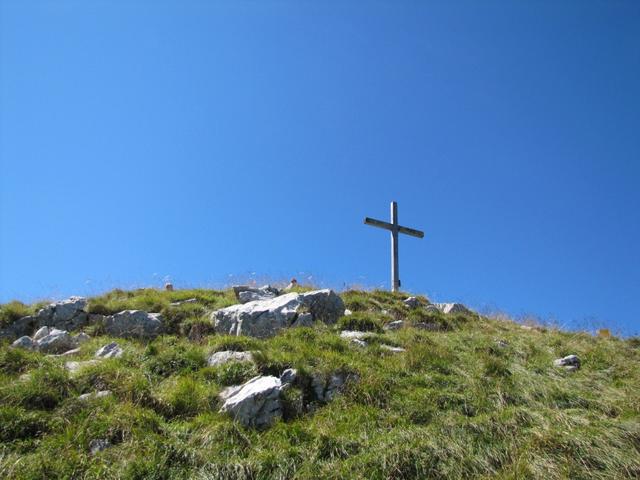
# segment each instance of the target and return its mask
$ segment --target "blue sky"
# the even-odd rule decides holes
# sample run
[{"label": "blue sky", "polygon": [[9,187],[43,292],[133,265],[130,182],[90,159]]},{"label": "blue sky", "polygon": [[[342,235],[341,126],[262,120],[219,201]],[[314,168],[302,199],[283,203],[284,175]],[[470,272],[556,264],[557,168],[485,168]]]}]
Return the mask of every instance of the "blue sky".
[{"label": "blue sky", "polygon": [[222,286],[254,275],[261,279],[309,278],[323,286],[389,287],[389,240],[387,232],[362,225],[364,216],[388,219],[390,200],[398,200],[400,223],[426,231],[425,239],[400,238],[400,272],[403,288],[442,301],[462,301],[482,310],[502,310],[515,316],[534,315],[571,328],[609,327],[629,335],[640,332],[640,1],[425,2],[184,1],[1,1],[0,9],[0,301],[98,293],[114,287],[160,286],[167,277],[177,286]]}]

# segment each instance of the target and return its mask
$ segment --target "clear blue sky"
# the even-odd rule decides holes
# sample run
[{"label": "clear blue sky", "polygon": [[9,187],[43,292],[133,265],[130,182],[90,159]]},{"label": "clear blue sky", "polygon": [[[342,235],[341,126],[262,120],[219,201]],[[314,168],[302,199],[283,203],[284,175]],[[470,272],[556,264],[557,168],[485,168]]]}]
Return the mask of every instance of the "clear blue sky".
[{"label": "clear blue sky", "polygon": [[353,1],[1,1],[0,10],[0,301],[97,293],[113,287],[160,285],[169,277],[177,287],[221,285],[252,274],[279,279],[312,277],[321,286],[389,286],[389,240],[387,232],[362,225],[364,216],[388,219],[390,200],[398,200],[400,223],[426,231],[425,239],[400,238],[400,271],[404,289],[442,301],[460,300],[480,309],[500,309],[516,316],[531,314],[574,328],[608,325],[627,334],[638,334],[640,325],[640,1]]}]

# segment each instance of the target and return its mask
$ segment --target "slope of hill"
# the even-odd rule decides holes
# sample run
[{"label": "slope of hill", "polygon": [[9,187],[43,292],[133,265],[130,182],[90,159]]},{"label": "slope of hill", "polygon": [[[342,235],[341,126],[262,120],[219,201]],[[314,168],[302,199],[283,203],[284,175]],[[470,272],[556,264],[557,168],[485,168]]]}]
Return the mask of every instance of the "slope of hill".
[{"label": "slope of hill", "polygon": [[[405,293],[347,291],[340,295],[353,314],[339,319],[338,324],[286,329],[268,340],[214,334],[207,312],[236,303],[233,291],[192,290],[160,291],[147,289],[127,292],[118,290],[89,300],[88,312],[106,315],[130,308],[162,313],[167,333],[153,340],[109,338],[97,323],[83,329],[90,337],[73,356],[56,356],[12,347],[5,339],[0,346],[0,477],[9,479],[110,478],[168,479],[172,478],[279,479],[488,478],[514,479],[535,478],[640,478],[640,343],[637,339],[601,338],[487,318],[474,314],[441,314],[404,306]],[[258,375],[279,375],[288,368],[296,368],[299,380],[282,394],[282,418],[263,430],[243,426],[220,411],[219,393],[227,386],[238,385]],[[338,374],[351,378],[329,402],[314,397],[313,380]],[[213,351],[253,351],[254,361],[209,366],[207,360]],[[13,303],[0,308],[0,323],[7,324],[40,308]],[[124,352],[121,357],[95,360],[95,351],[114,340]],[[579,356],[582,366],[574,372],[553,365],[555,359],[572,354]],[[364,347],[339,335],[341,330],[370,331]],[[403,328],[388,331],[384,326],[403,319]],[[68,361],[80,362],[81,368],[69,371]],[[79,396],[109,390],[104,396]],[[194,297],[194,302],[170,305]]]}]

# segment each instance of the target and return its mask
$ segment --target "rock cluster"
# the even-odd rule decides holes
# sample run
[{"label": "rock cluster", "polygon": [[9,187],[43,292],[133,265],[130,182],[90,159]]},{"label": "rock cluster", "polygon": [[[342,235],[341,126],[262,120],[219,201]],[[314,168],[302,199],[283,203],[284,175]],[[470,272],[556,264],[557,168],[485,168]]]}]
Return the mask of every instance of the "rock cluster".
[{"label": "rock cluster", "polygon": [[73,337],[65,330],[61,330],[44,326],[37,330],[32,337],[27,336],[23,336],[13,342],[13,347],[35,350],[45,353],[59,354],[64,352],[68,353],[74,350],[84,341],[88,340],[88,335],[82,333]]},{"label": "rock cluster", "polygon": [[242,304],[235,305],[213,312],[210,317],[216,332],[231,335],[246,335],[261,338],[271,337],[281,329],[298,326],[306,326],[318,321],[333,325],[344,312],[344,304],[341,298],[331,290],[326,289],[302,293],[290,293],[264,300],[257,300]]}]

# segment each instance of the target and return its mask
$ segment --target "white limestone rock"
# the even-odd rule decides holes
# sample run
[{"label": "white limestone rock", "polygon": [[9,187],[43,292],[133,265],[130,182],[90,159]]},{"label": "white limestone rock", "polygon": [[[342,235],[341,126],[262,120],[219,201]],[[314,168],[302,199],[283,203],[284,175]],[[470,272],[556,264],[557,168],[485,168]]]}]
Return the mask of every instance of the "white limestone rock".
[{"label": "white limestone rock", "polygon": [[284,371],[280,376],[280,380],[283,386],[292,384],[296,381],[297,377],[297,371],[298,370],[289,368]]},{"label": "white limestone rock", "polygon": [[[210,318],[217,333],[233,335],[246,335],[261,338],[271,337],[281,329],[288,328],[304,313],[310,313],[312,322],[321,321],[328,324],[333,324],[344,312],[344,305],[341,298],[333,291],[326,289],[303,293],[290,293],[266,300],[261,300],[235,305],[213,312]],[[309,317],[304,317],[306,322]]]},{"label": "white limestone rock", "polygon": [[209,358],[207,362],[209,366],[217,366],[225,364],[231,362],[253,362],[254,360],[253,356],[251,352],[222,351],[213,353]]},{"label": "white limestone rock", "polygon": [[122,356],[124,352],[122,348],[116,342],[112,342],[106,345],[105,345],[97,350],[94,357],[101,358],[117,358]]},{"label": "white limestone rock", "polygon": [[108,439],[94,439],[90,441],[89,445],[89,449],[91,454],[94,455],[112,446]]},{"label": "white limestone rock", "polygon": [[72,374],[77,373],[84,368],[95,365],[99,364],[99,360],[88,360],[84,361],[69,361],[65,363],[65,368]]},{"label": "white limestone rock", "polygon": [[419,300],[415,296],[414,298],[413,296],[408,298],[403,301],[404,305],[411,309],[418,308],[421,304]]},{"label": "white limestone rock", "polygon": [[74,296],[68,299],[50,304],[40,310],[37,315],[38,323],[41,326],[46,326],[69,331],[85,326],[88,322],[88,315],[86,311],[87,303],[86,298]]},{"label": "white limestone rock", "polygon": [[445,314],[454,313],[458,313],[467,314],[471,312],[466,306],[460,303],[434,303],[424,308],[430,311],[437,311],[441,312]]},{"label": "white limestone rock", "polygon": [[38,339],[36,343],[38,350],[44,353],[62,353],[73,349],[77,347],[78,343],[67,331],[53,328],[48,330],[48,334]]},{"label": "white limestone rock", "polygon": [[568,356],[554,360],[554,366],[563,368],[569,371],[574,371],[580,368],[581,362],[579,358],[575,355],[568,355]]},{"label": "white limestone rock", "polygon": [[162,316],[158,313],[149,313],[138,310],[126,310],[104,318],[104,326],[106,334],[117,337],[150,339],[158,336],[162,331]]},{"label": "white limestone rock", "polygon": [[399,353],[406,352],[406,349],[392,346],[384,344],[380,346],[383,349],[389,351],[393,353]]},{"label": "white limestone rock", "polygon": [[223,403],[220,412],[227,413],[243,425],[249,427],[261,428],[266,427],[282,416],[282,406],[280,397],[283,386],[281,380],[272,376],[258,376],[239,386],[229,387],[221,392],[219,396]]},{"label": "white limestone rock", "polygon": [[35,342],[47,336],[48,335],[50,330],[48,326],[43,326],[38,329],[34,334],[32,338]]}]

